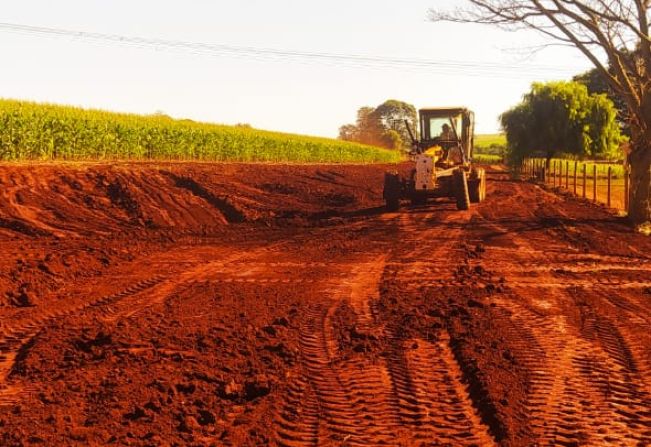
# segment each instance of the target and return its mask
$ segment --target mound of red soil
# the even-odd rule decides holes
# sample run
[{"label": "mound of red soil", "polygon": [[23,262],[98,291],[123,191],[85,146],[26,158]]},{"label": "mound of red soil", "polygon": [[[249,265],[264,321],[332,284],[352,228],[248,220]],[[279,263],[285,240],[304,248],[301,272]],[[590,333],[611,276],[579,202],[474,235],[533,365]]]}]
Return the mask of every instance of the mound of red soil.
[{"label": "mound of red soil", "polygon": [[174,163],[170,164],[139,163],[135,164],[90,164],[74,165],[0,166],[0,241],[3,245],[3,255],[0,261],[0,306],[26,307],[37,304],[66,281],[102,274],[109,266],[122,263],[183,238],[224,235],[230,231],[229,224],[239,224],[237,232],[243,226],[305,226],[320,218],[361,214],[381,205],[382,166],[314,166]]}]

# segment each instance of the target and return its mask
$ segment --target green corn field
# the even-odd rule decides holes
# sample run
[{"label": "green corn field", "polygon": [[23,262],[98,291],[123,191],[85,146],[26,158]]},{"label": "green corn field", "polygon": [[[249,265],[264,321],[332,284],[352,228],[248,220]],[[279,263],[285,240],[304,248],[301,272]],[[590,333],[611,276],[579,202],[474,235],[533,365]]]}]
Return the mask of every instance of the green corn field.
[{"label": "green corn field", "polygon": [[165,116],[147,116],[124,114],[10,100],[0,100],[0,160],[7,161],[42,160],[180,160],[259,162],[274,162],[373,163],[377,162],[392,163],[401,161],[401,153],[364,145],[325,138],[312,137],[256,130],[245,127],[208,124],[185,120],[175,120]]},{"label": "green corn field", "polygon": [[502,162],[502,158],[500,155],[490,154],[474,153],[472,159],[474,162],[479,163],[484,163],[488,164],[490,163],[497,164]]}]

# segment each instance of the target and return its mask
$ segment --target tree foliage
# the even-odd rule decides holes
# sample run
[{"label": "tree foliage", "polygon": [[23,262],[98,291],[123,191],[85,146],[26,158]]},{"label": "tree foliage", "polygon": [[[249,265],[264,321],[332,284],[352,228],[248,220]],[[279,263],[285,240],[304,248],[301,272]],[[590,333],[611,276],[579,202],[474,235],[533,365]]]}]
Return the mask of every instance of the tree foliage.
[{"label": "tree foliage", "polygon": [[408,149],[412,144],[405,124],[406,120],[415,133],[417,126],[417,113],[414,106],[398,100],[388,100],[374,108],[365,106],[358,110],[356,124],[347,124],[340,127],[339,132],[339,139],[394,149]]},{"label": "tree foliage", "polygon": [[525,95],[522,102],[501,116],[501,123],[507,137],[511,159],[516,161],[533,154],[544,155],[548,160],[558,153],[570,154],[580,157],[612,158],[618,154],[619,147],[623,139],[616,121],[616,110],[612,102],[604,95],[590,95],[584,85],[574,82],[553,82],[551,83],[534,83],[530,92]]},{"label": "tree foliage", "polygon": [[631,168],[631,180],[629,217],[637,224],[651,219],[651,39],[650,35],[651,11],[651,0],[466,0],[467,9],[459,8],[453,11],[432,11],[432,20],[493,25],[512,30],[534,30],[561,44],[575,47],[590,61],[612,90],[626,105],[631,137],[631,151],[628,157]]},{"label": "tree foliage", "polygon": [[573,77],[573,81],[578,82],[586,86],[590,94],[602,94],[607,96],[613,103],[617,111],[617,119],[624,134],[631,137],[630,126],[630,120],[628,108],[625,101],[609,84],[607,79],[595,68]]}]

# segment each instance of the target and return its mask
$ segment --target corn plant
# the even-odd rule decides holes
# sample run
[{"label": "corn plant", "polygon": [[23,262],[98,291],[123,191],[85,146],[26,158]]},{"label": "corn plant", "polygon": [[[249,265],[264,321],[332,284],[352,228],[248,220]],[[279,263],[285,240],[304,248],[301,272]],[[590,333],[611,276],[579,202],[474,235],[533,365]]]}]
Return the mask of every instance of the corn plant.
[{"label": "corn plant", "polygon": [[337,140],[257,130],[239,126],[230,126],[201,123],[188,120],[176,120],[163,116],[142,116],[10,100],[0,100],[0,160],[8,161],[29,160],[187,160],[261,162],[392,163],[400,161],[402,156],[397,152],[365,145]]}]

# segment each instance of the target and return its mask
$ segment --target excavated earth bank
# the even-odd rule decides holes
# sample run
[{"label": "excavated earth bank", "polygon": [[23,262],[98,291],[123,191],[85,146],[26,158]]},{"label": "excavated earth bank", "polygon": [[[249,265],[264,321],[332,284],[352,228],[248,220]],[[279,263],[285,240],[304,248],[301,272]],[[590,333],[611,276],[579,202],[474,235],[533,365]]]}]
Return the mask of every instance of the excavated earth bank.
[{"label": "excavated earth bank", "polygon": [[459,213],[450,201],[385,214],[381,194],[384,166],[295,166],[179,163],[0,166],[0,446],[597,446],[651,446],[651,240],[633,232],[623,221],[603,209],[572,198],[559,197],[532,184],[512,181],[499,167],[490,171],[487,202]]}]

